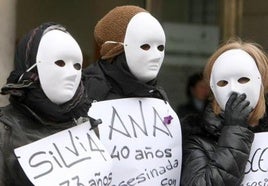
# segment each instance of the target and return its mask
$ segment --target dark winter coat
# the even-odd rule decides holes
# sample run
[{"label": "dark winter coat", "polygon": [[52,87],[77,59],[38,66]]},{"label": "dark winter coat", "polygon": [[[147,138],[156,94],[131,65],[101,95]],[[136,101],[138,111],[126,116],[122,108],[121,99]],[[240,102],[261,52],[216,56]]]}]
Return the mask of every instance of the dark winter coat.
[{"label": "dark winter coat", "polygon": [[13,104],[6,107],[1,108],[0,119],[0,147],[1,151],[0,158],[0,165],[3,165],[0,170],[0,186],[29,186],[33,185],[27,178],[18,162],[14,153],[14,149],[51,135],[60,131],[71,127],[76,125],[74,121],[72,121],[61,123],[47,123],[37,116],[38,115],[25,105],[15,105]]},{"label": "dark winter coat", "polygon": [[254,137],[254,132],[262,132],[268,130],[268,120],[266,116],[264,119],[260,120],[259,126],[252,128],[248,128],[237,126],[223,126],[223,117],[217,116],[213,113],[211,107],[204,112],[203,118],[199,116],[197,117],[191,116],[187,117],[182,121],[183,147],[183,163],[181,185],[190,186],[192,185],[197,186],[238,186],[242,182],[245,168],[250,152],[251,147]]},{"label": "dark winter coat", "polygon": [[52,103],[46,96],[41,87],[38,77],[38,73],[36,67],[31,70],[26,72],[26,70],[33,66],[36,62],[36,55],[39,44],[44,31],[47,29],[60,29],[65,30],[62,26],[52,23],[45,23],[34,29],[24,36],[19,43],[16,51],[14,64],[15,68],[10,74],[7,80],[7,84],[1,89],[1,94],[10,94],[10,105],[0,108],[0,186],[29,186],[33,185],[28,179],[24,173],[15,155],[14,150],[16,148],[30,143],[43,138],[60,131],[71,127],[75,125],[75,120],[79,118],[84,118],[89,119],[87,113],[90,106],[83,84],[81,83],[72,99],[65,103],[60,105]]},{"label": "dark winter coat", "polygon": [[158,86],[156,80],[151,81],[146,83],[140,81],[132,75],[127,65],[125,55],[124,53],[123,53],[114,58],[113,61],[100,60],[87,68],[83,72],[83,81],[87,91],[90,100],[100,101],[114,99],[134,97],[150,97],[162,99],[167,100],[166,94],[162,88]]}]

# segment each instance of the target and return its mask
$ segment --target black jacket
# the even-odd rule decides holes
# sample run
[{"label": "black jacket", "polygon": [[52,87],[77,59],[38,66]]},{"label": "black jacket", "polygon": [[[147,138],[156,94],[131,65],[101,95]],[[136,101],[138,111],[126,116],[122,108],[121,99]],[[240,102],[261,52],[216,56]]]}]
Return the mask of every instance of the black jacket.
[{"label": "black jacket", "polygon": [[248,128],[237,126],[223,126],[223,117],[214,115],[210,107],[204,113],[203,117],[197,116],[198,117],[191,116],[187,117],[182,121],[183,125],[182,127],[183,141],[183,161],[181,185],[189,186],[193,185],[200,186],[218,186],[222,185],[231,186],[239,186],[243,179],[245,167],[249,156],[251,147],[254,137],[254,132],[262,132],[268,130],[268,120],[266,116],[262,119],[257,127],[252,128]]},{"label": "black jacket", "polygon": [[140,81],[131,74],[127,65],[125,55],[124,53],[123,53],[114,58],[113,61],[100,60],[83,70],[83,81],[86,88],[87,94],[91,101],[100,101],[114,99],[134,97],[152,97],[162,99],[167,101],[167,97],[165,91],[161,87],[157,86],[156,79],[146,83]]},{"label": "black jacket", "polygon": [[58,123],[46,122],[39,118],[38,115],[29,108],[24,105],[15,105],[13,104],[6,107],[1,108],[0,117],[0,166],[1,166],[0,173],[0,186],[32,186],[31,182],[27,178],[18,162],[14,153],[14,149],[53,134],[65,129],[75,126],[75,122],[71,121],[62,123]]}]

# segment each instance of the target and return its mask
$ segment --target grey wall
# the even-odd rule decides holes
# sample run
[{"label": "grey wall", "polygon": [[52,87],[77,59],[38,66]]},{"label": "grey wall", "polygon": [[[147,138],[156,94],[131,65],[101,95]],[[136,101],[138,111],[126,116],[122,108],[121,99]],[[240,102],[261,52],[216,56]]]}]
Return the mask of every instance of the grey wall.
[{"label": "grey wall", "polygon": [[268,47],[268,35],[267,37],[268,29],[268,1],[266,0],[244,0],[243,3],[243,13],[242,26],[242,30],[241,37],[247,40],[253,41],[258,43],[261,44],[266,51],[267,53]]},{"label": "grey wall", "polygon": [[[15,31],[16,23],[15,25],[16,15],[16,4],[16,0],[9,0],[7,1],[0,1],[0,34],[0,66],[1,64],[0,73],[0,87],[2,87],[6,82],[7,77],[9,76],[9,72],[13,69],[14,45],[15,41]],[[9,104],[8,97],[9,96],[5,96],[1,95],[0,98],[0,106],[3,106]]]}]

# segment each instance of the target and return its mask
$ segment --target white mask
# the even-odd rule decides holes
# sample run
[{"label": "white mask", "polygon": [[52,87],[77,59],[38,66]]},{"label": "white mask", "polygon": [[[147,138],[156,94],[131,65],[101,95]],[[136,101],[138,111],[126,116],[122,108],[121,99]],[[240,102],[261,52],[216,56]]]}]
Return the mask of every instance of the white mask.
[{"label": "white mask", "polygon": [[42,89],[46,95],[53,103],[60,104],[64,103],[70,100],[74,95],[78,87],[81,80],[82,54],[81,50],[78,44],[71,35],[65,32],[58,30],[51,30],[44,34],[40,42],[36,58],[38,73]]},{"label": "white mask", "polygon": [[163,61],[164,56],[165,42],[165,34],[163,29],[159,22],[150,14],[145,12],[142,12],[137,14],[132,18],[128,24],[124,41],[124,49],[126,57],[127,64],[132,74],[138,79],[143,82],[147,82],[153,79],[157,76]]},{"label": "white mask", "polygon": [[215,98],[222,110],[224,110],[226,103],[230,96],[232,92],[236,92],[239,94],[245,93],[247,97],[246,100],[250,101],[250,105],[253,109],[257,105],[259,98],[262,82],[260,73],[254,60],[248,53],[240,49],[232,49],[225,52],[218,57],[213,66],[210,79],[210,85],[215,97]]}]

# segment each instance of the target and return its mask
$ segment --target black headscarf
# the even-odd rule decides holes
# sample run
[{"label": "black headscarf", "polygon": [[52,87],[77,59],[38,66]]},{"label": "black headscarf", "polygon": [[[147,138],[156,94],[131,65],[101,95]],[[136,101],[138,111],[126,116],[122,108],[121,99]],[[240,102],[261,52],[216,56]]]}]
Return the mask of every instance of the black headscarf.
[{"label": "black headscarf", "polygon": [[45,23],[37,27],[32,30],[22,38],[17,47],[15,55],[14,64],[15,69],[11,72],[7,80],[6,84],[1,90],[1,94],[10,94],[10,103],[25,109],[26,110],[30,110],[36,114],[36,115],[44,120],[51,122],[64,122],[81,117],[87,117],[87,112],[90,106],[90,103],[87,97],[83,84],[81,82],[73,98],[69,101],[63,104],[58,105],[50,101],[45,94],[42,89],[39,81],[38,74],[36,66],[28,72],[26,71],[30,68],[36,63],[36,57],[38,49],[39,44],[44,32],[48,29],[54,30],[55,29],[61,30],[67,32],[65,28],[60,25],[55,23],[49,22],[50,23]]}]

